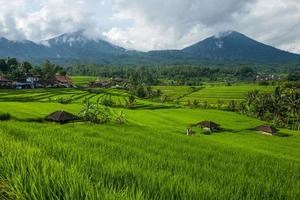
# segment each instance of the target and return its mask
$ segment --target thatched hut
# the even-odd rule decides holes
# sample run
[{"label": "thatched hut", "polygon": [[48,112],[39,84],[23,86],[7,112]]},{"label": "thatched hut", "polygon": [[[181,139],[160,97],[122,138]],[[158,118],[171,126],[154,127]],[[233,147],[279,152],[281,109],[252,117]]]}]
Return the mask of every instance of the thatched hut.
[{"label": "thatched hut", "polygon": [[74,121],[79,118],[78,117],[72,114],[65,111],[58,111],[54,112],[49,115],[45,118],[48,122],[49,121],[60,123],[62,124],[67,123],[71,121]]},{"label": "thatched hut", "polygon": [[60,75],[56,75],[54,76],[47,81],[50,82],[52,86],[57,87],[72,87],[73,85],[72,79],[69,76],[65,75],[66,76]]},{"label": "thatched hut", "polygon": [[212,132],[220,130],[220,125],[214,122],[210,121],[203,121],[197,124],[202,128],[207,131],[211,131]]},{"label": "thatched hut", "polygon": [[275,127],[268,125],[261,125],[259,126],[258,126],[255,128],[256,130],[261,132],[262,134],[267,135],[272,135],[270,136],[276,135],[278,131]]}]

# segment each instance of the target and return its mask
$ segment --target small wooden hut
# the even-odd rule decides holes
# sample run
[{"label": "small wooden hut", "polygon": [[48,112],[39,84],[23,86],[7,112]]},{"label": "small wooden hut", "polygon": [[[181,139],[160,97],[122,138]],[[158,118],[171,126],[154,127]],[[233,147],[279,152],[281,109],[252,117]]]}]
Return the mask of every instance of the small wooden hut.
[{"label": "small wooden hut", "polygon": [[275,127],[268,125],[261,125],[259,126],[258,126],[255,128],[256,130],[261,132],[261,133],[265,135],[269,135],[271,136],[276,135],[278,131]]},{"label": "small wooden hut", "polygon": [[67,123],[71,121],[74,121],[79,118],[78,117],[72,114],[65,111],[58,111],[54,112],[49,115],[45,118],[48,122],[49,121],[60,123],[62,124]]},{"label": "small wooden hut", "polygon": [[214,122],[210,121],[203,121],[197,124],[202,128],[207,131],[214,132],[220,130],[220,125]]}]

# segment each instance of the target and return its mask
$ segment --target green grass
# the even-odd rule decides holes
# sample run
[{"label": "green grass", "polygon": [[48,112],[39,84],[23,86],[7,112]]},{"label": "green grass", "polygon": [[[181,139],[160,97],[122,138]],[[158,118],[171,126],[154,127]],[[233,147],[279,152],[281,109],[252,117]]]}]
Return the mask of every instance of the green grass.
[{"label": "green grass", "polygon": [[[64,110],[77,114],[83,105],[78,101],[65,105],[54,102],[50,103],[40,98],[48,95],[82,95],[82,91],[77,92],[67,89],[62,90],[12,91],[1,91],[1,98],[0,107],[1,113],[10,113],[15,120],[5,121],[0,122],[0,199],[31,199],[35,200],[52,199],[90,199],[297,199],[300,195],[300,133],[283,129],[279,132],[291,135],[287,137],[272,137],[263,135],[250,129],[265,122],[234,113],[222,111],[180,108],[174,109],[160,109],[150,110],[148,106],[137,110],[130,110],[118,108],[111,108],[115,112],[123,111],[128,121],[123,125],[112,123],[104,125],[93,125],[83,122],[60,125],[49,123],[32,123],[19,121],[30,118],[41,118],[56,110]],[[200,129],[196,128],[196,135],[189,137],[184,134],[188,125],[203,120],[212,120],[222,125],[224,132],[208,135],[204,135]],[[115,98],[124,93],[116,90],[106,91],[102,95],[111,95]],[[156,105],[155,103],[139,99],[142,105]],[[27,98],[33,96],[30,102],[20,102],[22,96]],[[17,99],[13,103],[9,100],[15,95]]]},{"label": "green grass", "polygon": [[[67,99],[72,99],[72,104],[77,104],[81,105],[85,100],[89,100],[92,103],[96,103],[104,98],[108,98],[112,99],[115,104],[115,106],[120,107],[124,106],[125,102],[129,95],[128,95],[127,91],[123,90],[114,89],[106,88],[100,88],[92,89],[97,92],[89,92],[89,91],[70,88],[61,88],[55,89],[40,89],[18,90],[0,90],[0,102],[8,102],[8,107],[13,102],[49,103],[57,103],[60,98]],[[137,98],[135,108],[138,109],[144,108],[151,109],[165,108],[174,107],[174,105],[164,104],[158,102],[154,102],[142,99]]]},{"label": "green grass", "polygon": [[92,81],[95,81],[96,79],[96,77],[88,76],[72,76],[71,78],[74,84],[77,85],[81,86],[85,86],[90,85],[88,84]]},{"label": "green grass", "polygon": [[169,100],[174,100],[178,98],[182,97],[190,93],[191,91],[191,87],[189,86],[155,86],[152,88],[156,89],[160,89],[162,92],[162,94],[168,96]]},{"label": "green grass", "polygon": [[[225,102],[232,100],[238,101],[242,101],[247,93],[252,90],[259,90],[262,92],[269,92],[273,90],[275,86],[261,86],[254,84],[236,84],[231,86],[227,86],[219,84],[215,85],[209,84],[205,84],[202,89],[197,90],[199,91],[192,92],[191,87],[189,86],[158,86],[154,88],[161,89],[163,94],[168,96],[170,100],[179,99],[181,103],[186,103],[189,99],[190,101],[197,100],[203,102],[207,101],[208,103],[215,104],[219,100]],[[195,87],[198,88],[200,87]]]}]

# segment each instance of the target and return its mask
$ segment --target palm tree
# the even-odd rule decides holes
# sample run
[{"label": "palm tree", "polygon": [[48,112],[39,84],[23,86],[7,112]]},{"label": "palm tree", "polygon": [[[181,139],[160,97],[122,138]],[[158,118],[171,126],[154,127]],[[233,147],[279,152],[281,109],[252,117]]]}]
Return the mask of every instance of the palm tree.
[{"label": "palm tree", "polygon": [[246,103],[249,108],[251,105],[256,99],[259,94],[259,90],[255,90],[248,92],[246,96]]},{"label": "palm tree", "polygon": [[220,100],[218,100],[217,103],[217,109],[220,110],[221,110],[222,106],[223,106],[224,102]]},{"label": "palm tree", "polygon": [[[296,123],[299,123],[300,113],[300,93],[297,93],[295,90],[291,89],[288,94],[286,100],[287,104],[287,108],[289,120],[287,121],[290,121],[290,118],[293,118],[293,129],[295,129]],[[299,130],[299,127],[298,128]]]},{"label": "palm tree", "polygon": [[285,109],[284,96],[281,88],[280,87],[276,87],[273,94],[271,96],[271,100],[270,98],[271,103],[270,106],[270,110],[273,114],[274,118],[278,120],[280,123],[284,122]]},{"label": "palm tree", "polygon": [[252,104],[253,104],[254,111],[257,116],[261,119],[265,119],[265,113],[269,110],[270,104],[270,94],[260,94],[262,95],[258,95],[255,100]]},{"label": "palm tree", "polygon": [[238,109],[241,114],[245,114],[247,111],[247,107],[245,102],[240,102],[239,107],[238,105]]}]

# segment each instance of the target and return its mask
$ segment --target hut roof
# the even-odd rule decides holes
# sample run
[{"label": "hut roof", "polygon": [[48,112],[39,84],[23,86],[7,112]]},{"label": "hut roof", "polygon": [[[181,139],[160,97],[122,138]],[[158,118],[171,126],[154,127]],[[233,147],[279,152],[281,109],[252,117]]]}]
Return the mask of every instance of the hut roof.
[{"label": "hut roof", "polygon": [[53,77],[54,80],[60,82],[60,83],[64,83],[71,84],[72,82],[72,81],[68,76],[56,75]]},{"label": "hut roof", "polygon": [[51,121],[62,123],[67,123],[65,122],[73,121],[77,119],[77,116],[74,115],[65,111],[57,111],[52,113],[46,117],[46,120]]},{"label": "hut roof", "polygon": [[210,121],[203,121],[197,124],[201,126],[201,127],[210,128],[219,128],[220,126],[220,125],[214,122]]},{"label": "hut roof", "polygon": [[129,80],[124,78],[118,77],[116,77],[111,79],[114,81],[119,82],[126,82]]},{"label": "hut roof", "polygon": [[255,129],[259,131],[260,131],[273,134],[277,133],[278,130],[274,127],[273,126],[265,125],[260,125],[262,126],[257,126]]}]

